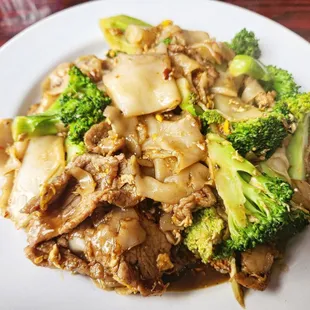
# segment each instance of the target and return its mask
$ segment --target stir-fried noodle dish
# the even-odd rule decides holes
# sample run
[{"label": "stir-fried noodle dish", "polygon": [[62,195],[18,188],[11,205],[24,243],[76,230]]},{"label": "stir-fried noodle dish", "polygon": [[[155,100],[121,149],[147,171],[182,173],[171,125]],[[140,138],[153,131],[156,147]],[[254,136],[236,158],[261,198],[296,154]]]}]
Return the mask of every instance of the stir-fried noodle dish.
[{"label": "stir-fried noodle dish", "polygon": [[218,283],[230,279],[236,299],[242,304],[244,289],[266,290],[274,263],[283,258],[286,241],[307,227],[310,217],[310,186],[308,182],[308,135],[310,104],[310,93],[302,92],[289,71],[259,62],[261,54],[258,39],[252,31],[243,28],[230,42],[218,42],[206,32],[184,30],[168,19],[155,26],[129,16],[119,15],[100,20],[100,27],[110,48],[102,57],[91,55],[82,56],[72,62],[59,64],[42,82],[40,101],[29,108],[27,115],[0,120],[0,212],[28,235],[25,256],[37,266],[60,269],[91,278],[98,287],[123,294],[160,295],[172,288],[188,274],[206,281],[218,273]]}]

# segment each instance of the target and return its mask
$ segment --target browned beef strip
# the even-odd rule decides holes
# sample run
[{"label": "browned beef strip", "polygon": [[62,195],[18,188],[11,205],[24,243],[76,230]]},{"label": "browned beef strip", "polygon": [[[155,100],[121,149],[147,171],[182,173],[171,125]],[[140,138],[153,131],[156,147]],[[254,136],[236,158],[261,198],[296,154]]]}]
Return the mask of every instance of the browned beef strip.
[{"label": "browned beef strip", "polygon": [[[79,157],[71,164],[66,169],[64,173],[48,184],[40,197],[37,197],[29,202],[23,210],[29,213],[29,223],[27,227],[28,237],[28,241],[31,246],[69,232],[90,216],[97,207],[104,205],[108,203],[123,207],[134,207],[142,198],[137,195],[133,181],[135,172],[134,165],[135,158],[128,159],[127,161],[123,155],[105,157],[94,154],[86,154]],[[72,175],[70,170],[76,167],[80,168],[91,175],[96,185],[94,191],[84,194],[78,191],[76,179]]]},{"label": "browned beef strip", "polygon": [[32,247],[26,247],[26,256],[37,265],[42,266],[62,269],[88,276],[97,280],[103,281],[105,289],[111,282],[113,287],[126,287],[130,292],[139,293],[145,296],[162,294],[166,288],[161,279],[163,270],[157,267],[157,261],[162,257],[169,258],[171,246],[166,239],[164,234],[160,231],[158,225],[143,216],[133,209],[123,210],[115,207],[112,211],[101,217],[97,215],[94,222],[93,217],[89,218],[68,234]]},{"label": "browned beef strip", "polygon": [[58,245],[56,241],[52,240],[43,243],[35,247],[26,247],[25,251],[26,257],[32,261],[36,265],[44,267],[57,268],[79,274],[93,277],[95,275],[91,274],[91,273],[89,264],[74,254],[68,249]]},{"label": "browned beef strip", "polygon": [[113,131],[111,126],[106,122],[101,122],[101,123],[93,125],[86,133],[84,137],[84,142],[86,146],[88,151],[91,152],[104,155],[111,155],[115,153],[121,149],[125,146],[125,138],[119,136]]},{"label": "browned beef strip", "polygon": [[[160,254],[165,254],[170,255],[170,250],[171,246],[166,239],[164,234],[160,231],[158,225],[147,219],[136,211],[125,211],[125,216],[122,221],[122,214],[114,210],[105,216],[104,224],[97,227],[93,232],[92,237],[89,229],[85,237],[87,249],[85,255],[88,260],[100,262],[113,276],[114,279],[135,293],[138,292],[145,296],[150,295],[157,295],[163,293],[165,289],[165,285],[161,282],[162,271],[157,268],[157,259]],[[103,235],[108,236],[110,231],[118,224],[114,220],[120,216],[120,227],[126,229],[122,231],[118,228],[118,234],[113,237],[114,243],[113,247],[109,249],[106,247],[111,244],[111,240],[99,237]],[[140,244],[128,249],[124,248],[123,239],[124,235],[132,240],[129,243],[135,240],[140,240]],[[139,225],[134,222],[137,214],[138,215]],[[123,222],[126,219],[125,227]],[[128,244],[126,240],[124,244]]]},{"label": "browned beef strip", "polygon": [[261,291],[265,290],[268,285],[270,277],[270,273],[274,260],[278,253],[272,246],[266,245],[258,245],[253,249],[246,251],[241,254],[241,271],[235,275],[235,280],[240,284],[245,287]]},{"label": "browned beef strip", "polygon": [[209,186],[205,186],[200,190],[195,192],[188,196],[183,198],[176,204],[162,204],[162,209],[168,213],[172,213],[172,220],[175,225],[183,227],[189,227],[192,223],[192,213],[202,207],[210,207],[216,203],[216,199],[212,191]]},{"label": "browned beef strip", "polygon": [[[96,262],[88,262],[86,259],[74,254],[68,247],[68,241],[64,235],[55,240],[50,240],[34,247],[26,246],[25,253],[26,257],[33,262],[37,266],[61,269],[76,274],[87,276],[95,280],[99,280],[100,286],[106,289],[110,289],[122,287],[122,285],[113,279],[112,275],[106,272],[101,264]],[[66,240],[64,245],[64,240]]]}]

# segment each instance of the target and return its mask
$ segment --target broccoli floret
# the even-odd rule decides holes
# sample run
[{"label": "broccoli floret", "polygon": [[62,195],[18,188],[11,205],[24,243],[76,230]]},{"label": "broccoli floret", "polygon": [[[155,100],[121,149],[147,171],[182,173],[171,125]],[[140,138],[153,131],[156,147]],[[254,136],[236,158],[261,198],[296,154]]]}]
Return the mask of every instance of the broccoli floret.
[{"label": "broccoli floret", "polygon": [[223,200],[228,218],[228,226],[230,233],[230,238],[223,243],[218,250],[217,256],[224,256],[229,255],[234,251],[243,251],[274,239],[282,228],[289,224],[289,217],[290,211],[289,204],[293,191],[288,183],[280,179],[261,174],[251,163],[239,155],[230,142],[213,133],[208,133],[207,138],[209,155],[212,165],[216,187],[219,195]]},{"label": "broccoli floret", "polygon": [[24,138],[37,136],[58,134],[56,133],[63,131],[65,127],[68,127],[68,136],[71,142],[78,145],[83,142],[84,133],[94,124],[98,123],[104,119],[103,112],[104,108],[111,102],[110,98],[100,90],[97,87],[90,79],[80,71],[77,67],[73,66],[69,71],[69,83],[67,87],[48,111],[40,114],[29,116],[19,116],[14,119],[12,130],[14,139],[18,140],[22,137]]},{"label": "broccoli floret", "polygon": [[296,120],[284,102],[282,102],[277,104],[272,110],[266,112],[259,118],[255,118],[242,121],[226,121],[223,115],[217,110],[207,110],[197,116],[201,119],[205,132],[205,128],[213,124],[219,125],[221,126],[214,131],[214,126],[211,131],[216,132],[220,132],[224,134],[228,141],[232,143],[234,148],[243,156],[254,154],[259,159],[264,159],[269,157],[274,153],[277,148],[281,146],[283,139],[293,132],[296,126]]},{"label": "broccoli floret", "polygon": [[298,121],[302,121],[307,115],[310,111],[310,92],[308,93],[302,93],[295,96],[293,96],[289,98],[285,98],[281,103],[285,104],[292,114],[296,117]]},{"label": "broccoli floret", "polygon": [[185,232],[184,243],[188,248],[188,249],[201,258],[204,263],[208,263],[209,259],[213,256],[213,252],[215,245],[221,242],[223,233],[225,226],[224,220],[219,216],[215,208],[211,207],[200,210],[195,213],[192,226],[188,227]]},{"label": "broccoli floret", "polygon": [[276,66],[268,65],[270,66],[266,66],[266,68],[270,77],[270,80],[266,82],[262,81],[262,83],[266,91],[269,91],[274,90],[278,93],[276,99],[279,100],[290,97],[294,96],[299,93],[299,88],[301,87],[297,85],[293,78],[292,74],[285,70],[277,67]]},{"label": "broccoli floret", "polygon": [[281,146],[283,140],[293,129],[295,121],[294,117],[286,105],[281,103],[277,105],[272,111],[266,113],[260,118],[250,119],[245,121],[235,122],[231,122],[231,133],[227,135],[227,139],[231,142],[233,146],[242,156],[246,156],[250,152],[254,153],[257,157],[263,158],[267,158],[271,156],[277,148]]},{"label": "broccoli floret", "polygon": [[221,113],[214,109],[209,109],[211,110],[206,110],[200,115],[199,116],[202,122],[203,126],[205,126],[213,124],[221,124],[225,122],[225,118],[224,117]]},{"label": "broccoli floret", "polygon": [[235,35],[231,42],[231,43],[228,44],[230,48],[232,48],[237,55],[247,55],[253,57],[257,59],[261,56],[261,51],[258,42],[259,41],[254,34],[255,33],[244,28],[239,32]]},{"label": "broccoli floret", "polygon": [[98,123],[104,119],[103,112],[104,109],[112,100],[100,90],[97,87],[93,82],[76,67],[72,67],[69,72],[70,79],[68,87],[62,94],[58,100],[59,110],[57,107],[58,114],[61,120],[65,125],[69,125],[69,131],[68,135],[71,141],[77,143],[83,140],[84,135],[89,128],[94,124]]},{"label": "broccoli floret", "polygon": [[289,134],[283,124],[282,120],[274,116],[267,116],[267,117],[250,120],[242,122],[236,122],[232,123],[232,131],[227,137],[227,138],[239,152],[242,156],[246,156],[250,152],[254,153],[257,157],[266,158],[270,157],[278,147],[280,147],[284,138]]},{"label": "broccoli floret", "polygon": [[310,103],[310,93],[302,93],[304,94],[299,94],[293,97],[287,98],[282,101],[286,104],[295,117],[297,118],[298,122],[297,128],[292,137],[287,149],[287,156],[290,163],[289,174],[291,178],[300,180],[304,180],[306,176],[306,164],[305,155],[306,149],[308,145],[309,129]]}]

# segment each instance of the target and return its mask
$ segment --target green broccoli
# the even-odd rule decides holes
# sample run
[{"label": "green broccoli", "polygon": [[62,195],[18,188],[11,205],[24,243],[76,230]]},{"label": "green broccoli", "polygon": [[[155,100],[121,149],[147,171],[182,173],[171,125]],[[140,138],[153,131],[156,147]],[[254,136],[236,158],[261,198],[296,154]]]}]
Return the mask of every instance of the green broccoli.
[{"label": "green broccoli", "polygon": [[266,68],[270,77],[270,80],[266,82],[262,81],[261,83],[262,83],[266,91],[269,91],[274,90],[278,93],[276,99],[279,100],[290,97],[294,96],[299,93],[299,88],[301,87],[297,85],[293,78],[292,74],[285,70],[277,67],[276,66],[268,65],[270,66],[266,66]]},{"label": "green broccoli", "polygon": [[[226,125],[224,116],[217,109],[207,110],[197,116],[202,120],[203,130],[205,132],[207,127],[213,124],[222,126],[218,131],[224,134],[228,141],[230,141],[242,156],[253,154],[258,158],[263,159],[270,157],[278,147],[280,147],[284,138],[294,131],[296,121],[293,115],[290,111],[285,103],[282,102],[277,104],[271,111],[267,111],[259,118],[255,118],[242,121],[228,121]],[[210,127],[212,131],[218,132],[213,128]]]},{"label": "green broccoli", "polygon": [[251,163],[239,155],[230,142],[213,133],[208,133],[207,138],[209,155],[213,168],[216,187],[219,195],[222,199],[225,206],[228,217],[228,226],[230,233],[230,238],[222,243],[218,250],[217,256],[225,256],[229,255],[234,251],[243,251],[247,249],[274,239],[283,228],[290,225],[290,210],[289,203],[293,194],[293,191],[288,183],[280,179],[261,174]]},{"label": "green broccoli", "polygon": [[86,147],[84,143],[85,142],[73,143],[68,136],[65,140],[66,159],[66,160],[68,164],[70,162],[78,156],[84,154],[86,151]]},{"label": "green broccoli", "polygon": [[214,248],[218,243],[222,242],[222,237],[225,226],[225,222],[218,214],[215,208],[211,207],[200,210],[195,213],[192,226],[188,227],[185,232],[184,243],[188,248],[188,249],[201,258],[204,263],[208,263],[209,259],[213,256],[213,252]]},{"label": "green broccoli", "polygon": [[247,55],[253,57],[257,59],[261,56],[261,51],[258,42],[259,41],[254,34],[255,33],[244,28],[239,32],[235,35],[231,42],[232,43],[228,43],[229,47],[234,50],[234,52],[238,55]]},{"label": "green broccoli", "polygon": [[41,114],[29,116],[19,116],[14,119],[12,130],[15,142],[21,138],[30,138],[36,136],[49,135],[53,135],[63,131],[68,127],[68,136],[71,142],[77,145],[83,142],[84,135],[89,128],[94,124],[98,123],[104,119],[103,112],[104,108],[111,102],[110,98],[100,90],[97,87],[90,79],[80,71],[77,67],[73,66],[69,71],[69,83],[67,87],[55,102],[49,110]]},{"label": "green broccoli", "polygon": [[210,110],[206,110],[200,115],[199,116],[202,122],[203,126],[207,126],[213,124],[221,124],[225,122],[225,118],[224,117],[218,110],[214,109],[208,109]]},{"label": "green broccoli", "polygon": [[266,113],[260,118],[250,119],[245,121],[235,122],[231,122],[231,133],[227,135],[227,140],[231,142],[234,148],[236,148],[241,155],[245,156],[250,152],[254,153],[257,157],[267,158],[271,156],[277,148],[281,146],[283,140],[294,128],[295,118],[285,104],[279,104],[271,111]]},{"label": "green broccoli", "polygon": [[294,179],[303,180],[306,178],[306,162],[305,155],[306,149],[308,145],[309,131],[310,102],[310,93],[303,93],[283,100],[295,117],[297,118],[298,122],[297,128],[295,132],[292,137],[287,149],[287,156],[290,164],[289,173],[290,177]]}]

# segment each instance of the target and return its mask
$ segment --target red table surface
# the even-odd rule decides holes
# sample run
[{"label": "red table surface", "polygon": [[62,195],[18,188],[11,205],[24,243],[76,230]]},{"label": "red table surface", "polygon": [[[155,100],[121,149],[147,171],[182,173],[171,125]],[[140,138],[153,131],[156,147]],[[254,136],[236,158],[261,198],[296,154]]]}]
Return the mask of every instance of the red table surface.
[{"label": "red table surface", "polygon": [[[0,46],[2,45],[12,37],[23,29],[30,25],[34,22],[46,16],[63,9],[80,3],[87,2],[86,0],[26,0],[20,1],[0,0]],[[261,14],[274,20],[294,31],[299,34],[307,40],[310,41],[310,0],[234,0],[230,1],[222,1],[224,2],[231,3],[251,10]]]}]

